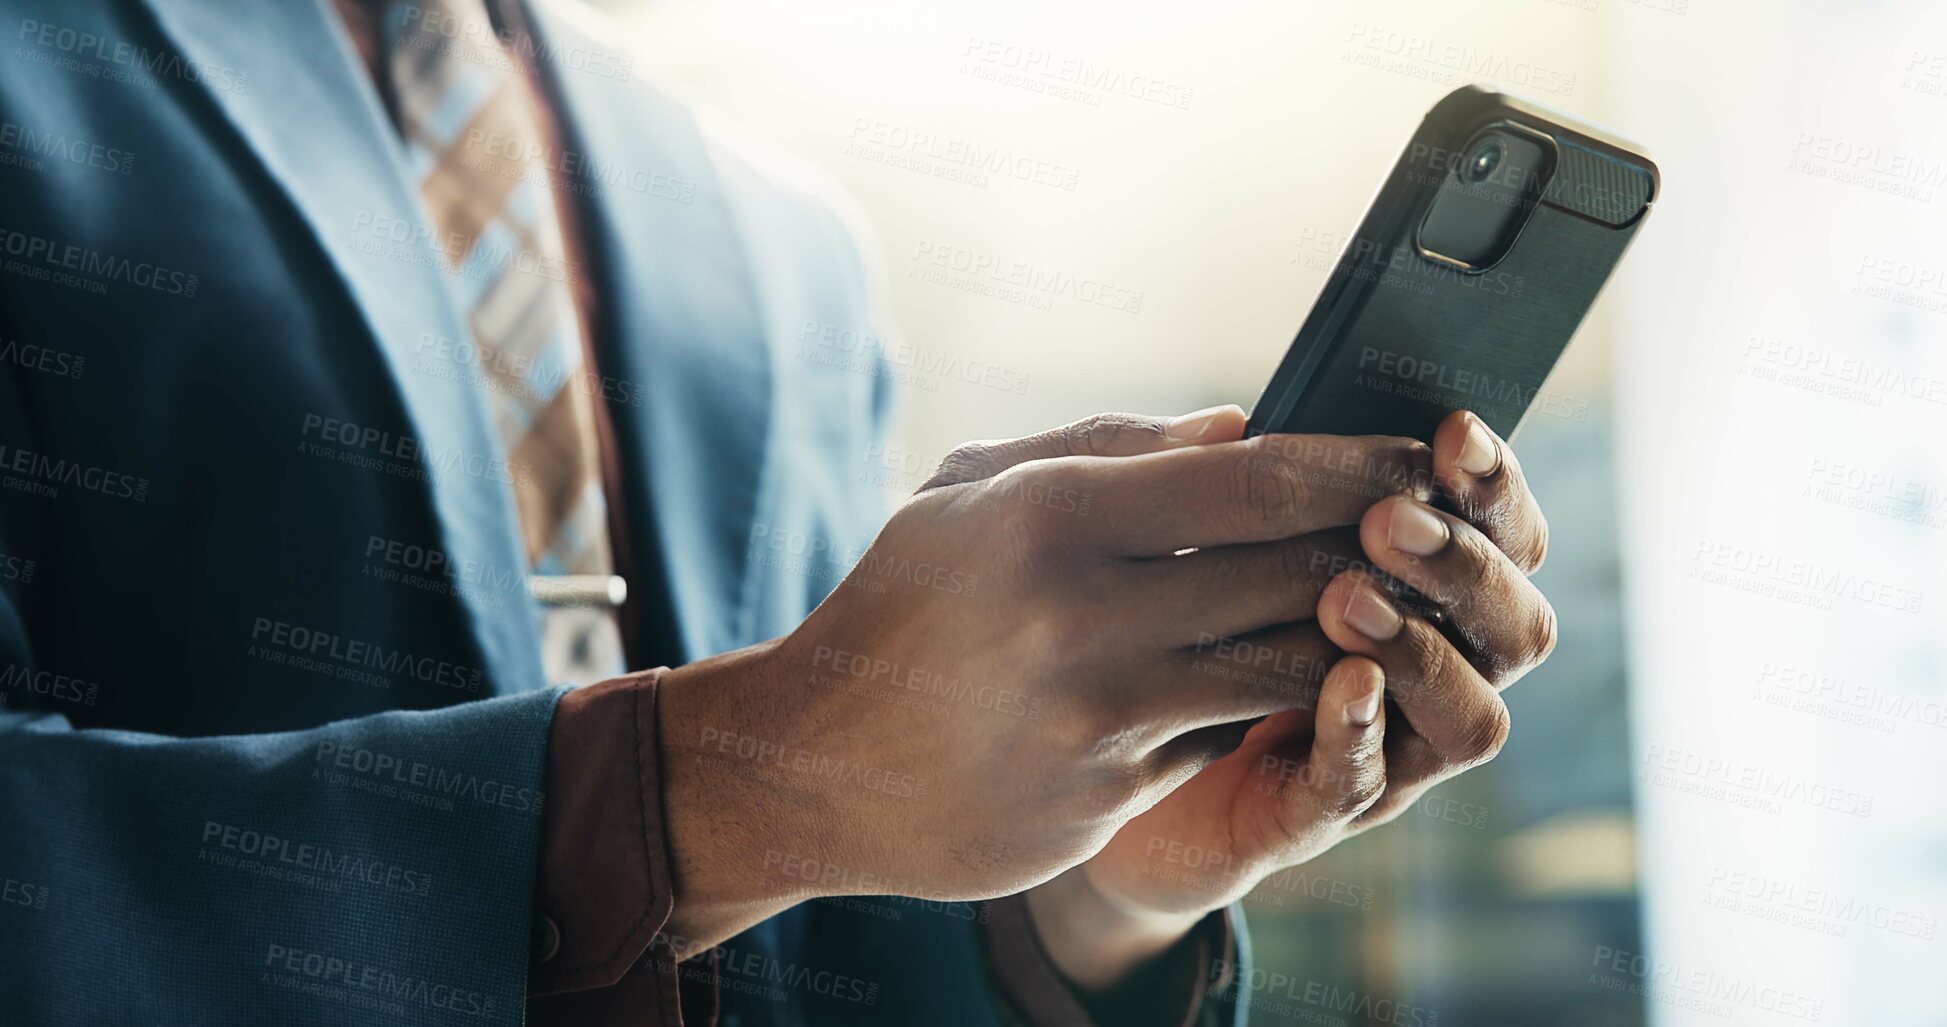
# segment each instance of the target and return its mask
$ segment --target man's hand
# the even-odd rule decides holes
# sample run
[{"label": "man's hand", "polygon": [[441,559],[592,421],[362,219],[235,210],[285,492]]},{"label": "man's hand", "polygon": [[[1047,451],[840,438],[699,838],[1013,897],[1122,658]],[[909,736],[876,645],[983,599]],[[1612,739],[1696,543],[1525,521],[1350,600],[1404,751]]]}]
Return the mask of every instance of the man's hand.
[{"label": "man's hand", "polygon": [[[1431,498],[1430,452],[1422,442],[1378,437],[1283,436],[1242,441],[1243,412],[1230,406],[1173,422],[1122,415],[1099,417],[1029,439],[971,445],[950,456],[935,479],[894,516],[841,586],[791,636],[670,672],[660,696],[665,799],[677,894],[670,928],[692,952],[795,902],[824,895],[893,893],[949,900],[1009,895],[1044,881],[1099,851],[1120,826],[1238,745],[1237,725],[1296,705],[1292,692],[1208,672],[1199,644],[1311,618],[1334,568],[1358,559],[1357,523],[1375,501],[1391,495]],[[1263,639],[1287,660],[1321,661],[1337,651],[1315,627],[1283,630]]]},{"label": "man's hand", "polygon": [[[1333,577],[1317,604],[1316,623],[1280,629],[1265,638],[1205,646],[1212,667],[1234,666],[1276,692],[1278,685],[1316,682],[1321,663],[1270,665],[1257,654],[1298,646],[1277,639],[1319,633],[1348,655],[1323,674],[1317,702],[1273,714],[1251,727],[1239,747],[1124,827],[1101,853],[1029,898],[1038,926],[1062,970],[1083,987],[1108,987],[1142,959],[1164,949],[1202,915],[1245,895],[1264,876],[1317,855],[1341,839],[1397,816],[1434,783],[1494,757],[1508,736],[1509,714],[1498,692],[1548,656],[1556,640],[1553,610],[1527,578],[1540,564],[1546,549],[1547,529],[1510,450],[1471,414],[1457,413],[1435,435],[1433,467],[1442,493],[1462,516],[1448,515],[1405,495],[1378,500],[1359,518],[1358,537],[1364,557]],[[1413,587],[1428,605],[1418,610],[1395,594],[1397,581]],[[1089,938],[1064,925],[1090,923]]]}]

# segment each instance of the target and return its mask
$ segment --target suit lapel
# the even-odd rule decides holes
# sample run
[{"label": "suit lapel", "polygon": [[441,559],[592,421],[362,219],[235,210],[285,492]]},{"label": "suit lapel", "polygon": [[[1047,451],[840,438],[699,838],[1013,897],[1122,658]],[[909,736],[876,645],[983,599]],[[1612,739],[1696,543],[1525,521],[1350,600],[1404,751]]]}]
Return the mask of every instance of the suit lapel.
[{"label": "suit lapel", "polygon": [[573,67],[569,56],[615,50],[578,26],[563,4],[531,3],[527,12],[535,34],[564,59],[544,63],[564,139],[582,173],[582,222],[603,305],[602,329],[596,340],[598,362],[615,387],[609,400],[623,463],[638,584],[666,583],[667,591],[644,604],[644,655],[653,663],[689,660],[753,642],[746,590],[751,535],[761,502],[774,385],[768,344],[749,259],[706,143],[687,110],[607,64]]},{"label": "suit lapel", "polygon": [[[241,72],[242,89],[224,89],[205,75],[202,85],[299,213],[359,307],[389,367],[431,482],[431,496],[450,557],[494,567],[525,568],[525,559],[516,528],[504,456],[477,389],[462,380],[414,370],[422,335],[468,338],[429,238],[414,228],[423,224],[402,149],[371,83],[326,0],[262,0],[224,4],[203,0],[143,0],[176,47],[189,59]],[[492,604],[501,597],[461,591],[496,693],[526,691],[543,685],[538,641],[524,601]]]}]

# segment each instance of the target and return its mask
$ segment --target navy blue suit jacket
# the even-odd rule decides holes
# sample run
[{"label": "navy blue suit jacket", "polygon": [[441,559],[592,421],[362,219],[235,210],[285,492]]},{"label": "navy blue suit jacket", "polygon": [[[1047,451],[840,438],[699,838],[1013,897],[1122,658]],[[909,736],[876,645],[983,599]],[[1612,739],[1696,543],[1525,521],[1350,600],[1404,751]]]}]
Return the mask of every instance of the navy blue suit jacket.
[{"label": "navy blue suit jacket", "polygon": [[[557,691],[543,680],[510,490],[524,472],[504,455],[464,348],[468,330],[421,223],[401,145],[326,0],[3,0],[6,59],[0,61],[0,719],[0,947],[8,956],[0,1019],[9,1023],[515,1023],[522,1015],[547,732]],[[824,330],[867,332],[867,278],[849,232],[808,190],[708,135],[574,12],[534,10],[550,90],[577,167],[585,253],[601,299],[594,347],[615,426],[637,574],[631,627],[648,662],[675,664],[788,632],[833,585],[881,522],[888,494],[861,481],[887,405],[884,379],[803,351]],[[733,940],[748,979],[726,978],[725,1006],[744,1026],[868,1022],[987,1025],[1000,1017],[974,948],[973,907],[884,900],[864,913],[813,902]]]}]

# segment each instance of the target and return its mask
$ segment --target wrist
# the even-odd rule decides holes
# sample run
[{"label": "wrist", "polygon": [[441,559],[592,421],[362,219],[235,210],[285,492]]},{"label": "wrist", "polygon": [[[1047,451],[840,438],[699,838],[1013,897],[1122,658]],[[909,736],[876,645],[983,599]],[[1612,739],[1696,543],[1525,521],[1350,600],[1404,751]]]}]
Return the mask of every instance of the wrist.
[{"label": "wrist", "polygon": [[661,686],[658,733],[663,769],[665,818],[668,826],[674,906],[667,931],[678,958],[688,958],[798,903],[822,896],[821,875],[800,869],[822,859],[831,846],[819,835],[820,811],[807,808],[804,795],[780,796],[751,777],[727,767],[712,741],[726,737],[776,737],[775,640],[667,671]]},{"label": "wrist", "polygon": [[1137,970],[1171,950],[1207,914],[1203,912],[1161,912],[1136,908],[1109,898],[1094,885],[1084,863],[1027,892],[1026,903],[1037,934],[1055,966],[1078,991],[1101,993],[1115,988]]}]

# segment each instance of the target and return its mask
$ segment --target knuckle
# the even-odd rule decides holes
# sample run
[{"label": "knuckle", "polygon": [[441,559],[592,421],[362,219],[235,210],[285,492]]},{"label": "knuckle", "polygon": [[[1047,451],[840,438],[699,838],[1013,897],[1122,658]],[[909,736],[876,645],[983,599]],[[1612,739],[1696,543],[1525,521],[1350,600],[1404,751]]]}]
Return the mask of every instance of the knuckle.
[{"label": "knuckle", "polygon": [[1491,760],[1499,754],[1507,741],[1511,730],[1511,718],[1506,705],[1497,699],[1486,713],[1472,727],[1462,748],[1460,761],[1464,767],[1476,766]]},{"label": "knuckle", "polygon": [[1286,460],[1264,454],[1260,448],[1247,451],[1233,466],[1230,511],[1238,529],[1253,533],[1294,523],[1309,504],[1309,488],[1296,466]]},{"label": "knuckle", "polygon": [[1554,607],[1536,592],[1532,603],[1513,626],[1505,642],[1480,645],[1486,677],[1498,688],[1509,685],[1546,660],[1553,652],[1559,640],[1558,619]]},{"label": "knuckle", "polygon": [[1466,615],[1485,603],[1491,605],[1505,577],[1498,563],[1504,559],[1492,543],[1463,521],[1452,528],[1450,545],[1433,557],[1422,560],[1418,568],[1407,571],[1406,580],[1432,603],[1459,615]]},{"label": "knuckle", "polygon": [[1154,418],[1122,413],[1106,413],[1091,416],[1068,426],[1063,433],[1063,441],[1067,454],[1073,456],[1102,456],[1128,451],[1132,444],[1155,443],[1166,439],[1166,429],[1162,422]]},{"label": "knuckle", "polygon": [[1382,767],[1356,773],[1346,780],[1329,801],[1330,810],[1337,818],[1348,819],[1358,817],[1374,806],[1385,793],[1387,781]]},{"label": "knuckle", "polygon": [[1365,469],[1369,486],[1376,499],[1395,494],[1409,496],[1424,502],[1434,497],[1433,458],[1431,446],[1421,441],[1403,438],[1384,437],[1379,439]]},{"label": "knuckle", "polygon": [[1551,604],[1545,599],[1539,599],[1527,637],[1527,646],[1523,654],[1525,667],[1533,667],[1545,661],[1554,651],[1559,640],[1559,626],[1557,614]]},{"label": "knuckle", "polygon": [[[1095,765],[1118,765],[1128,762],[1137,754],[1148,750],[1150,739],[1133,713],[1131,701],[1117,689],[1079,689],[1069,693],[1073,700],[1064,704],[1068,711],[1060,726],[1058,744],[1080,762]],[[1076,648],[1072,634],[1067,641],[1049,638],[1045,644]]]},{"label": "knuckle", "polygon": [[1496,590],[1502,583],[1501,568],[1496,564],[1503,557],[1487,540],[1473,532],[1459,531],[1454,533],[1463,543],[1455,549],[1459,556],[1457,571],[1448,604],[1460,608],[1467,608],[1484,600],[1492,601]]},{"label": "knuckle", "polygon": [[1065,593],[1061,587],[1072,579],[1076,563],[1073,547],[1061,543],[1061,522],[1039,505],[1009,501],[994,479],[984,483],[981,489],[965,494],[965,502],[973,508],[975,526],[969,525],[969,529],[988,540],[986,547],[996,559],[1006,562],[1015,576],[1018,594],[1033,594],[1033,589],[1049,589]]},{"label": "knuckle", "polygon": [[1299,610],[1314,607],[1326,583],[1322,571],[1329,567],[1329,555],[1306,536],[1280,544],[1279,549],[1279,587],[1282,591],[1286,609]]},{"label": "knuckle", "polygon": [[1547,555],[1549,543],[1549,528],[1547,522],[1537,514],[1533,528],[1516,547],[1517,551],[1508,555],[1525,574],[1532,575],[1542,567]]},{"label": "knuckle", "polygon": [[[1405,632],[1403,679],[1401,690],[1422,701],[1451,694],[1450,681],[1456,670],[1456,657],[1449,643],[1434,630],[1409,630]],[[1389,683],[1395,671],[1388,665]]]},{"label": "knuckle", "polygon": [[962,445],[947,453],[930,479],[919,490],[923,491],[948,485],[979,480],[990,477],[993,460],[993,449],[989,444],[976,442]]}]

